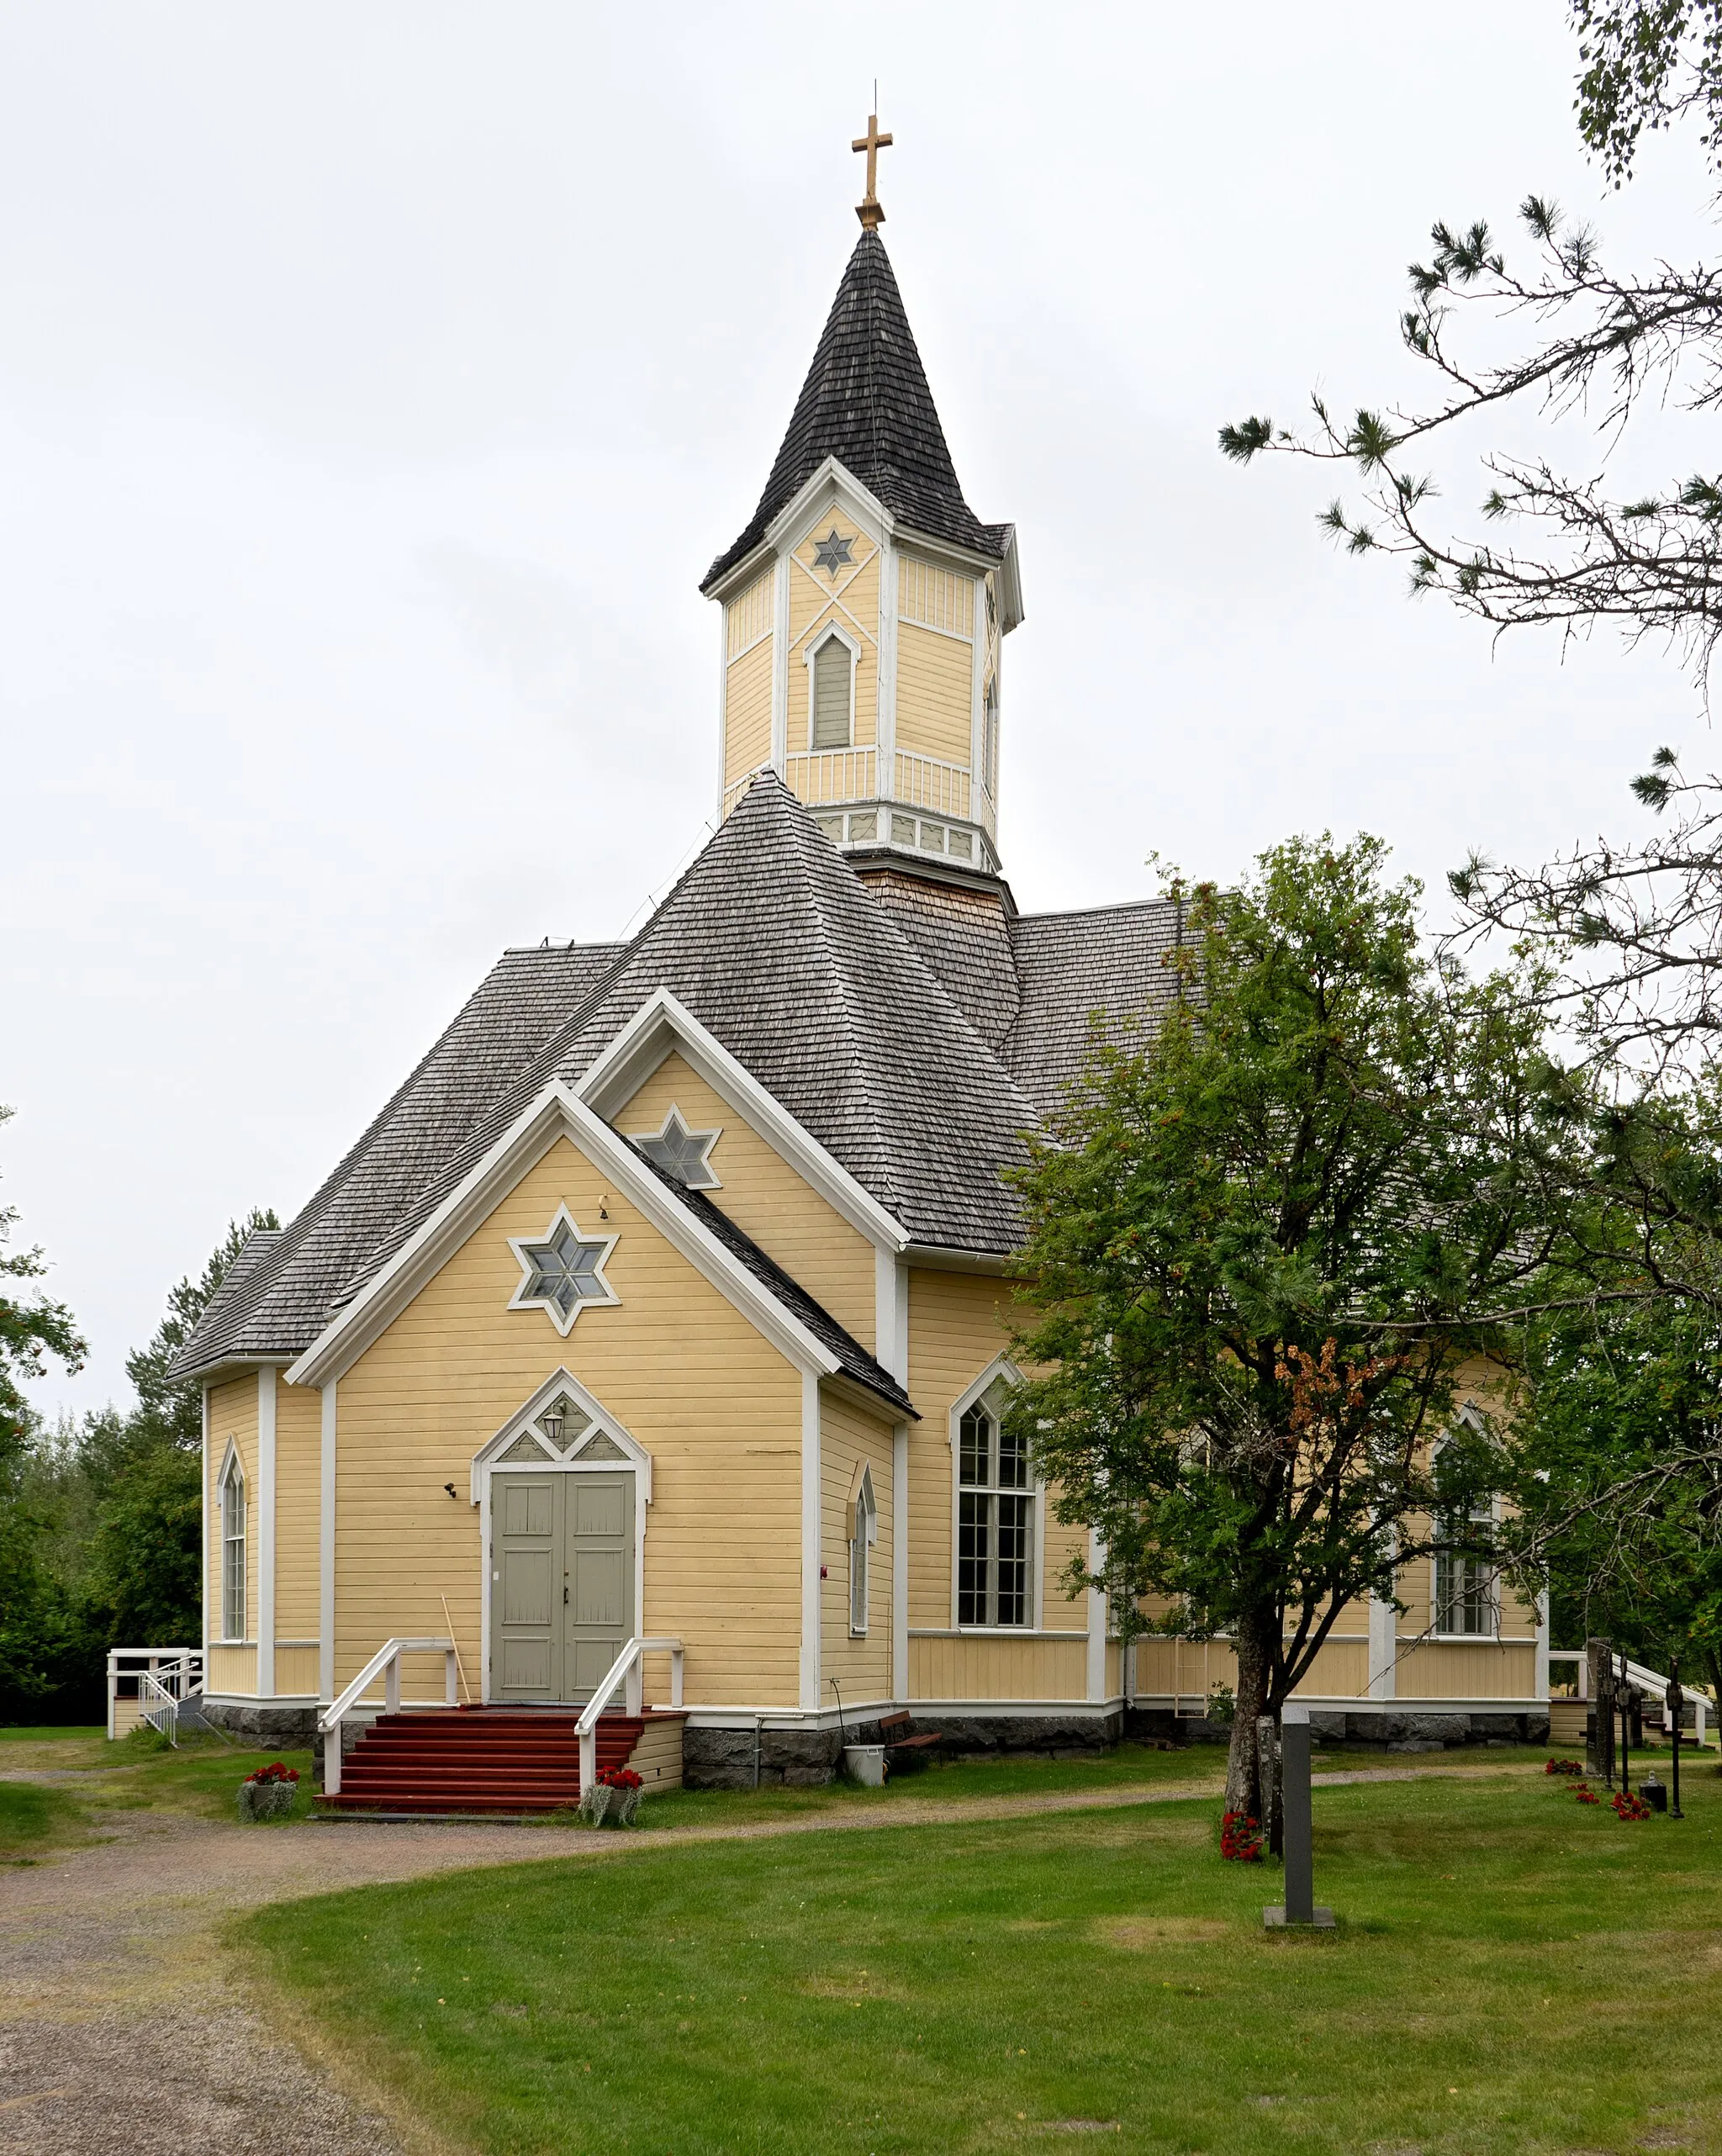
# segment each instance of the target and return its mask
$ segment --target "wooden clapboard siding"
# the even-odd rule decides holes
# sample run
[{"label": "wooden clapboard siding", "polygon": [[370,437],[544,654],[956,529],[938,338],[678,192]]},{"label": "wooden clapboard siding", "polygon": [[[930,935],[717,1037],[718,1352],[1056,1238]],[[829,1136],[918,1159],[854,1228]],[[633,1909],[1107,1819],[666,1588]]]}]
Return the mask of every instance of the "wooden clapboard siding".
[{"label": "wooden clapboard siding", "polygon": [[[277,1421],[275,1526],[276,1637],[314,1638],[320,1630],[320,1556],[321,1393],[318,1389],[277,1384]],[[292,1692],[306,1688],[287,1683],[277,1663],[277,1688]]]},{"label": "wooden clapboard siding", "polygon": [[205,1690],[213,1696],[255,1696],[256,1690],[256,1651],[255,1646],[214,1646],[210,1648],[206,1668]]},{"label": "wooden clapboard siding", "polygon": [[[818,571],[811,578],[793,563],[790,573],[790,637],[787,674],[787,748],[791,754],[810,749],[808,653],[828,625],[835,622],[860,648],[854,679],[853,746],[872,745],[877,739],[878,644],[880,557],[874,542],[840,511],[828,508],[815,523],[820,537],[833,528],[851,537],[858,573],[843,571],[834,595],[829,578]],[[799,548],[796,560],[811,569],[818,542],[811,537]]]},{"label": "wooden clapboard siding", "polygon": [[[246,1638],[256,1640],[258,1576],[258,1377],[254,1371],[209,1387],[204,1521],[210,1635],[212,1641],[221,1637],[221,1523],[218,1483],[231,1442],[237,1449],[246,1483]],[[244,1689],[255,1689],[255,1661]]]},{"label": "wooden clapboard siding", "polygon": [[683,1720],[679,1715],[648,1716],[627,1764],[642,1777],[642,1796],[663,1793],[683,1786]]},{"label": "wooden clapboard siding", "polygon": [[[653,1499],[647,1515],[644,1630],[684,1638],[689,1702],[795,1703],[800,1637],[801,1376],[619,1195],[567,1138],[559,1138],[340,1382],[337,1461],[336,1685],[344,1684],[390,1635],[441,1634],[446,1593],[470,1682],[481,1674],[479,1515],[467,1497],[471,1457],[559,1366],[566,1366],[653,1456]],[[602,1226],[620,1238],[607,1269],[621,1305],[586,1308],[565,1341],[541,1310],[508,1310],[520,1274],[507,1239],[539,1237],[563,1202],[585,1233]],[[436,1696],[441,1669],[427,1661],[412,1679],[420,1696]]]},{"label": "wooden clapboard siding", "polygon": [[870,1351],[875,1345],[876,1284],[874,1247],[803,1180],[732,1103],[719,1096],[679,1054],[672,1053],[613,1119],[615,1128],[631,1136],[658,1131],[671,1105],[679,1107],[689,1128],[722,1130],[710,1158],[722,1186],[706,1195]]},{"label": "wooden clapboard siding", "polygon": [[1535,1650],[1534,1642],[1479,1642],[1474,1645],[1437,1641],[1413,1645],[1402,1638],[1396,1673],[1395,1697],[1399,1702],[1424,1699],[1516,1699],[1530,1697],[1534,1690]]},{"label": "wooden clapboard siding", "polygon": [[[275,1691],[278,1695],[316,1697],[319,1690],[319,1649],[314,1646],[283,1646],[277,1640],[275,1659]],[[441,1669],[436,1673],[440,1683]]]},{"label": "wooden clapboard siding", "polygon": [[[890,1651],[892,1560],[891,1426],[826,1388],[821,1393],[821,1563],[827,1570],[821,1596],[821,1688],[833,1703],[827,1681],[835,1677],[850,1703],[891,1696]],[[864,1636],[856,1638],[850,1632],[848,1543],[853,1509],[852,1496],[863,1462],[870,1469],[877,1516],[878,1541],[864,1556],[869,1567],[869,1626]]]},{"label": "wooden clapboard siding", "polygon": [[898,630],[896,711],[896,745],[898,748],[969,768],[971,751],[973,716],[973,657],[971,645],[905,621]]},{"label": "wooden clapboard siding", "polygon": [[775,605],[775,568],[769,566],[725,605],[726,659],[733,663],[771,631],[774,625]]},{"label": "wooden clapboard siding", "polygon": [[724,773],[726,788],[770,761],[774,639],[768,637],[729,664],[726,672]]},{"label": "wooden clapboard siding", "polygon": [[910,1641],[910,1697],[918,1700],[1081,1701],[1085,1696],[1086,1641],[1083,1636],[1061,1640],[950,1634],[937,1637],[911,1635]]},{"label": "wooden clapboard siding", "polygon": [[[1006,1334],[1001,1313],[1008,1308],[1010,1284],[996,1277],[913,1267],[909,1275],[909,1391],[923,1419],[911,1427],[910,1446],[909,1623],[911,1628],[944,1628],[954,1622],[951,1407],[1006,1348]],[[1048,1493],[1037,1523],[1043,1627],[1054,1630],[1085,1629],[1085,1601],[1066,1594],[1060,1574],[1086,1540],[1081,1529],[1062,1525],[1053,1518],[1053,1493]],[[1071,1697],[1084,1697],[1085,1684]]]}]

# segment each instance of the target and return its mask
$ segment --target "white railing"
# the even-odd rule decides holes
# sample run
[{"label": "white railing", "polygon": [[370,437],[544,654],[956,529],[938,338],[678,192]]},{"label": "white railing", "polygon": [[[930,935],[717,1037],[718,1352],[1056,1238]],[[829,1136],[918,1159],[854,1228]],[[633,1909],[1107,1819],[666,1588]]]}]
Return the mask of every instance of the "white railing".
[{"label": "white railing", "polygon": [[626,1683],[625,1712],[636,1718],[643,1712],[642,1656],[648,1651],[668,1651],[671,1658],[671,1707],[679,1709],[683,1703],[684,1653],[680,1638],[635,1636],[628,1641],[579,1717],[576,1725],[579,1743],[580,1794],[583,1801],[596,1783],[596,1734],[600,1718],[620,1685]]},{"label": "white railing", "polygon": [[967,822],[970,816],[970,774],[967,767],[900,750],[895,754],[895,801],[902,805]]},{"label": "white railing", "polygon": [[[442,1704],[451,1710],[457,1706],[457,1666],[455,1646],[452,1637],[392,1638],[382,1646],[320,1719],[318,1725],[325,1736],[323,1789],[327,1795],[338,1794],[341,1783],[343,1720],[380,1676],[383,1679],[385,1710],[392,1714],[400,1709],[400,1657],[408,1654],[442,1653],[446,1667],[446,1697]],[[436,1702],[412,1702],[415,1705],[433,1706]]]},{"label": "white railing", "polygon": [[176,1724],[178,1702],[201,1693],[205,1678],[202,1650],[177,1647],[110,1648],[107,1657],[107,1731],[110,1741],[123,1733],[117,1726],[119,1709],[123,1700],[138,1702],[138,1719],[161,1726],[154,1714],[144,1711],[144,1679],[148,1678],[174,1703]]},{"label": "white railing", "polygon": [[[1667,1701],[1669,1678],[1628,1659],[1625,1667],[1626,1680],[1634,1687],[1662,1700],[1664,1728],[1670,1726]],[[1707,1722],[1712,1703],[1708,1693],[1688,1683],[1681,1687],[1684,1698],[1695,1711],[1695,1738],[1701,1746],[1706,1741]],[[1550,1664],[1559,1662],[1577,1664],[1577,1698],[1582,1701],[1587,1698],[1588,1659],[1586,1651],[1550,1651],[1547,1658]]]},{"label": "white railing", "polygon": [[811,806],[871,800],[875,794],[875,751],[871,746],[788,754],[785,758],[784,777],[786,784],[801,801]]}]

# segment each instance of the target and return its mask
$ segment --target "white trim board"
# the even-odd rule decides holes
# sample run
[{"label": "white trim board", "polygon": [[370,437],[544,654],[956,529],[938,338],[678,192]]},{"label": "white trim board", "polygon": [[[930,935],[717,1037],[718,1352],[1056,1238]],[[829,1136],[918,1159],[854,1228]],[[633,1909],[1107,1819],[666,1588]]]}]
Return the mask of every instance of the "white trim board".
[{"label": "white trim board", "polygon": [[900,1255],[908,1247],[906,1234],[888,1211],[753,1076],[733,1054],[667,989],[658,989],[582,1075],[573,1091],[605,1122],[622,1109],[672,1052],[679,1052],[710,1087],[735,1107],[789,1165],[876,1249]]},{"label": "white trim board", "polygon": [[322,1385],[345,1374],[523,1177],[565,1136],[665,1239],[803,1375],[834,1377],[842,1367],[836,1355],[753,1275],[583,1099],[559,1081],[552,1081],[422,1226],[341,1310],[287,1373],[289,1384]]}]

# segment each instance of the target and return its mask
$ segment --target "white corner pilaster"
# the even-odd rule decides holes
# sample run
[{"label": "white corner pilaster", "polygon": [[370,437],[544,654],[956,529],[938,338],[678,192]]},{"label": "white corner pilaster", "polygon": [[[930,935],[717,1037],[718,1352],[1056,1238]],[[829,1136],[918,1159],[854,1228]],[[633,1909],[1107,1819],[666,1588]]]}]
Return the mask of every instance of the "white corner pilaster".
[{"label": "white corner pilaster", "polygon": [[[212,1620],[212,1604],[219,1589],[219,1563],[211,1564],[212,1525],[219,1519],[219,1510],[209,1474],[211,1417],[209,1384],[206,1382],[201,1387],[201,1435],[200,1452],[203,1498],[201,1533],[200,1576],[203,1583],[201,1644],[205,1685],[211,1686],[209,1654],[214,1628]],[[215,1546],[219,1562],[219,1540]]]},{"label": "white corner pilaster", "polygon": [[898,1706],[906,1705],[909,1697],[908,1599],[909,1591],[909,1426],[906,1422],[894,1427],[892,1450],[892,1568],[891,1653],[892,1697]]},{"label": "white corner pilaster", "polygon": [[821,1405],[819,1380],[816,1372],[804,1372],[802,1380],[801,1509],[802,1550],[801,1566],[802,1595],[800,1704],[802,1710],[817,1712],[821,1703]]},{"label": "white corner pilaster", "polygon": [[275,1671],[275,1546],[277,1372],[274,1366],[265,1366],[258,1371],[257,1608],[256,1686],[260,1695],[271,1698],[276,1692]]},{"label": "white corner pilaster", "polygon": [[721,820],[725,811],[727,781],[727,679],[729,668],[728,603],[723,602],[718,605],[718,625],[719,657],[718,683],[717,815]]},{"label": "white corner pilaster", "polygon": [[[1106,1700],[1107,1599],[1098,1588],[1087,1589],[1086,1698],[1091,1704]],[[1091,1570],[1098,1570],[1105,1562],[1106,1546],[1097,1534],[1090,1530],[1088,1562]]]},{"label": "white corner pilaster", "polygon": [[1392,1602],[1371,1595],[1368,1612],[1368,1675],[1367,1696],[1372,1700],[1392,1700],[1396,1695],[1397,1611]]},{"label": "white corner pilaster", "polygon": [[780,776],[784,772],[787,753],[787,705],[789,676],[790,563],[787,554],[780,554],[775,566],[774,610],[772,680],[771,763]]},{"label": "white corner pilaster", "polygon": [[895,541],[887,537],[882,550],[879,629],[877,652],[876,791],[880,800],[894,800],[897,684],[899,556]]},{"label": "white corner pilaster", "polygon": [[321,1412],[320,1465],[320,1494],[319,1697],[325,1704],[332,1704],[335,1694],[335,1586],[337,1381],[331,1379],[320,1388]]},{"label": "white corner pilaster", "polygon": [[1536,1597],[1536,1624],[1534,1672],[1534,1695],[1539,1701],[1546,1701],[1550,1696],[1550,1630],[1548,1593],[1545,1590]]}]

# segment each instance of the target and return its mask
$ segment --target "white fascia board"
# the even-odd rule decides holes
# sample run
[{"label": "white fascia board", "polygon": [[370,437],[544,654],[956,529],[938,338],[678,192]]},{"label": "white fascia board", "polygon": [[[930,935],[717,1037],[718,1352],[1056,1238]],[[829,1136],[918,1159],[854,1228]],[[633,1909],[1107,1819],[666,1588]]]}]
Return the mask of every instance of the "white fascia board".
[{"label": "white fascia board", "polygon": [[713,1090],[730,1100],[788,1165],[877,1250],[902,1254],[908,1241],[897,1221],[746,1069],[668,990],[659,989],[577,1082],[578,1095],[601,1118],[618,1113],[673,1050],[678,1050]]},{"label": "white fascia board", "polygon": [[1000,623],[1001,634],[1008,634],[1025,619],[1017,531],[1013,524],[1011,529],[1006,554],[998,571]]},{"label": "white fascia board", "polygon": [[1012,1272],[1012,1260],[1008,1255],[973,1251],[953,1247],[909,1243],[901,1247],[904,1263],[919,1268],[1006,1277]]},{"label": "white fascia board", "polygon": [[999,557],[983,554],[948,539],[922,532],[899,522],[894,534],[900,547],[975,576],[1001,570]]},{"label": "white fascia board", "polygon": [[552,1082],[411,1239],[367,1281],[286,1374],[288,1383],[322,1384],[344,1375],[526,1173],[565,1134],[664,1237],[802,1373],[828,1377],[841,1367],[836,1357],[753,1276],[584,1101],[558,1080]]},{"label": "white fascia board", "polygon": [[787,544],[798,543],[803,534],[800,527],[812,521],[824,494],[833,489],[858,524],[869,527],[875,542],[883,546],[895,529],[895,520],[882,502],[835,456],[828,456],[767,526],[766,542],[781,552]]},{"label": "white fascia board", "polygon": [[705,592],[705,595],[712,601],[725,604],[748,584],[774,560],[776,551],[769,538],[762,540]]}]

